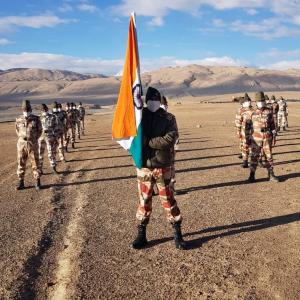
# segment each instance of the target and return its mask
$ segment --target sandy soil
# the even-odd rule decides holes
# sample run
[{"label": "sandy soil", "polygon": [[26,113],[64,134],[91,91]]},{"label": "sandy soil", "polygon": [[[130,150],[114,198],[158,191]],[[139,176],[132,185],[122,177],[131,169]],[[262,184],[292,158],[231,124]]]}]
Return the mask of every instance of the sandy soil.
[{"label": "sandy soil", "polygon": [[15,188],[16,180],[16,140],[13,123],[0,124],[1,169],[0,182],[0,299],[7,299],[240,299],[299,299],[300,289],[300,204],[299,200],[300,150],[299,103],[290,103],[290,129],[285,133],[281,133],[275,150],[275,172],[281,179],[281,183],[271,183],[267,181],[266,169],[260,168],[257,173],[258,183],[246,184],[249,170],[242,169],[237,154],[237,144],[233,122],[237,104],[184,103],[170,108],[177,118],[181,134],[180,147],[177,157],[177,199],[184,218],[183,228],[184,236],[190,246],[188,251],[179,251],[175,249],[170,225],[166,221],[158,197],[154,198],[152,219],[148,227],[149,247],[139,251],[131,249],[129,245],[136,235],[135,216],[137,201],[137,189],[134,169],[130,156],[110,139],[111,115],[88,116],[86,136],[76,144],[76,149],[67,154],[68,163],[58,165],[59,176],[51,175],[47,163],[42,182],[44,189],[35,192],[30,169],[26,177],[26,190],[17,192]]}]

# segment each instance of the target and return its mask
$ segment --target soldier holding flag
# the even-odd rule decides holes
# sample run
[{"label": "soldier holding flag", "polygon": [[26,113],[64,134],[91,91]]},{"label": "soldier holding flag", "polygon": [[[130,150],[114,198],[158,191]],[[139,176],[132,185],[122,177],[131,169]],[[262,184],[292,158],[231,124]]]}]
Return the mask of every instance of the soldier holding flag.
[{"label": "soldier holding flag", "polygon": [[182,218],[174,196],[173,191],[170,187],[172,156],[172,152],[175,142],[178,137],[178,131],[175,117],[164,110],[160,107],[161,95],[155,88],[149,87],[146,96],[147,108],[143,108],[141,97],[141,86],[139,64],[138,48],[134,15],[133,13],[130,19],[128,41],[123,76],[113,122],[112,131],[113,138],[117,139],[121,146],[128,150],[131,154],[137,168],[137,174],[139,194],[139,203],[136,216],[138,223],[138,234],[136,239],[132,242],[132,247],[136,249],[140,249],[146,246],[147,242],[146,233],[146,227],[149,221],[152,208],[152,193],[155,182],[158,188],[162,204],[166,212],[168,221],[171,223],[174,229],[174,237],[176,248],[181,249],[185,249],[186,245],[182,238],[181,227]]}]

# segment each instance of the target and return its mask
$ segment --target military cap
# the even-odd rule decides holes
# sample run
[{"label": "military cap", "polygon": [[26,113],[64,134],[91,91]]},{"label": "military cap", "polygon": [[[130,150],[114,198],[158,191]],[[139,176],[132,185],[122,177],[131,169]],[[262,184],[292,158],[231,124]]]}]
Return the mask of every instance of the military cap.
[{"label": "military cap", "polygon": [[285,99],[281,96],[280,99],[283,100]]},{"label": "military cap", "polygon": [[58,108],[58,104],[56,100],[52,105],[52,108]]},{"label": "military cap", "polygon": [[61,103],[57,103],[57,107],[60,108],[62,108],[62,104]]},{"label": "military cap", "polygon": [[39,108],[40,111],[44,111],[47,112],[48,110],[48,109],[47,105],[43,103],[43,104],[40,105]]},{"label": "military cap", "polygon": [[265,100],[269,100],[269,98],[267,94],[265,94]]},{"label": "military cap", "polygon": [[156,89],[150,86],[151,87],[148,87],[145,100],[147,102],[148,100],[157,101],[161,101],[161,96],[160,92]]},{"label": "military cap", "polygon": [[243,105],[242,104],[244,103],[245,99],[244,97],[238,97],[239,104]]},{"label": "military cap", "polygon": [[276,100],[275,96],[273,94],[271,97],[271,100]]},{"label": "military cap", "polygon": [[261,90],[259,93],[258,91],[255,95],[255,100],[256,102],[265,101],[265,96],[263,92]]},{"label": "military cap", "polygon": [[244,101],[251,101],[251,99],[247,93],[245,93],[244,97]]},{"label": "military cap", "polygon": [[21,105],[23,109],[30,110],[31,110],[31,105],[29,100],[23,100]]},{"label": "military cap", "polygon": [[82,102],[79,102],[79,105],[82,105]]}]

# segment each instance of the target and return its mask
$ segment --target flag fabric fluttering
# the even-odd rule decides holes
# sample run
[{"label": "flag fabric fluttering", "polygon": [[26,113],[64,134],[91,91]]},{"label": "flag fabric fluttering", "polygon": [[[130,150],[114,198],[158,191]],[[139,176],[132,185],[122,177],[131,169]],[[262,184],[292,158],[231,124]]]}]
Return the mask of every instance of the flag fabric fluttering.
[{"label": "flag fabric fluttering", "polygon": [[137,168],[142,168],[142,131],[141,124],[143,103],[141,98],[142,94],[142,88],[140,74],[140,69],[138,47],[135,18],[135,14],[132,13],[130,18],[127,47],[121,85],[112,125],[112,138],[116,140],[123,148],[129,151],[133,158],[135,164]]}]

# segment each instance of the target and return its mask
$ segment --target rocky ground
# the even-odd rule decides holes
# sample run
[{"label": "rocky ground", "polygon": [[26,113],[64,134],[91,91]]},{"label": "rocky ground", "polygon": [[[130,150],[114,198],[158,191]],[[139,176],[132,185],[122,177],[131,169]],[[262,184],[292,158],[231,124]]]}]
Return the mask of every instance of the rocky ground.
[{"label": "rocky ground", "polygon": [[257,173],[258,183],[246,184],[249,171],[241,168],[233,123],[237,104],[186,103],[169,107],[177,118],[180,131],[180,150],[177,155],[177,199],[184,218],[183,231],[189,247],[187,251],[179,251],[175,249],[170,225],[166,221],[158,198],[154,197],[152,218],[148,228],[149,246],[143,250],[133,250],[129,246],[136,234],[135,221],[135,212],[137,204],[137,188],[135,172],[131,159],[110,137],[112,115],[88,116],[86,135],[76,145],[76,149],[67,154],[67,163],[58,165],[59,176],[51,175],[47,163],[42,181],[44,188],[40,191],[34,190],[31,170],[26,174],[26,190],[16,192],[16,140],[13,123],[0,124],[1,169],[0,182],[0,299],[204,299],[299,299],[300,289],[300,209],[299,194],[300,160],[300,128],[299,124],[300,104],[290,103],[290,126],[287,132],[280,133],[275,151],[275,172],[281,179],[280,183],[267,182],[267,171],[261,167]]}]

